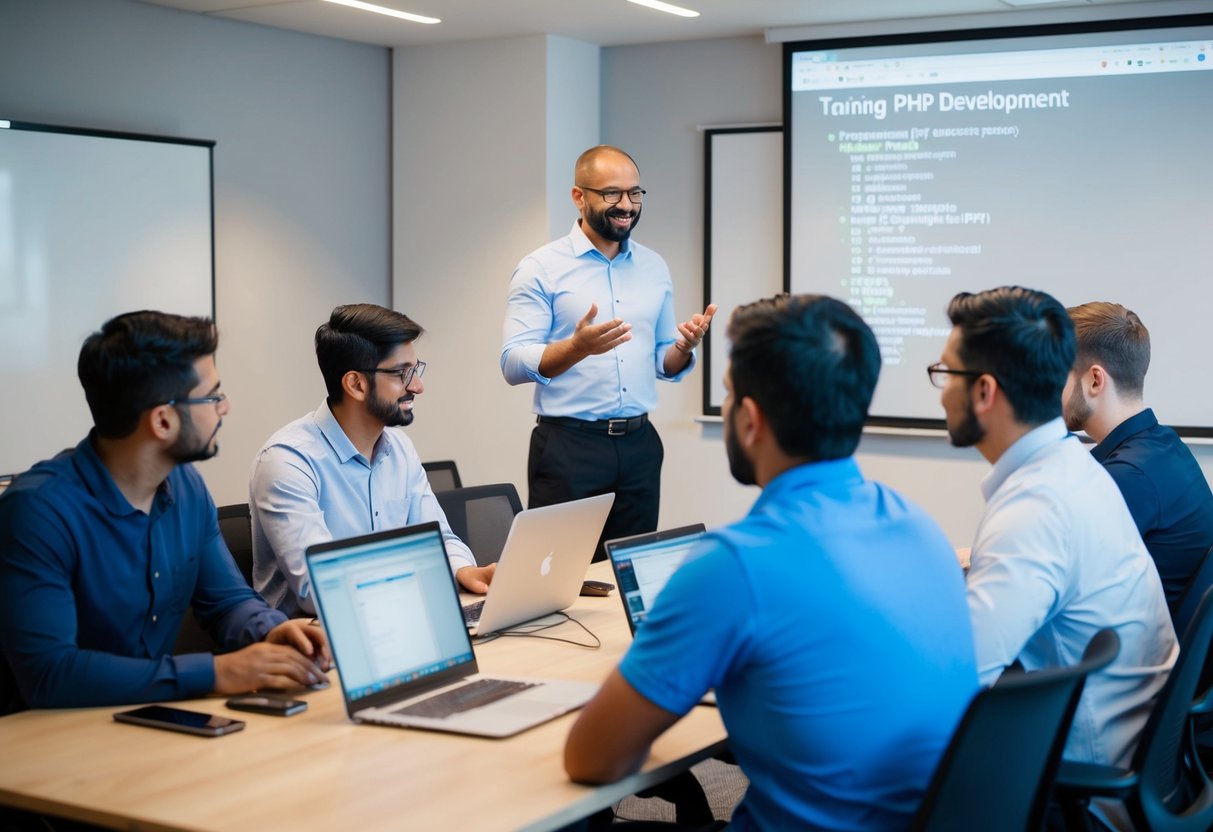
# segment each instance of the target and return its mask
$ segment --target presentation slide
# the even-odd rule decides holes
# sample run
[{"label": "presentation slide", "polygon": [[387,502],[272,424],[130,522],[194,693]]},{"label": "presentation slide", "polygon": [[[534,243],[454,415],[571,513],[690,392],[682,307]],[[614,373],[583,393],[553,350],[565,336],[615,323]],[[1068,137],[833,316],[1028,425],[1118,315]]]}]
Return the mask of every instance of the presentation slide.
[{"label": "presentation slide", "polygon": [[1202,25],[992,39],[834,48],[794,43],[787,53],[790,142],[789,284],[793,292],[822,292],[848,300],[872,326],[881,344],[883,370],[870,415],[907,426],[942,417],[937,391],[930,386],[924,368],[938,359],[950,327],[945,308],[953,294],[1015,283],[1048,291],[1068,307],[1096,299],[1122,303],[1140,314],[1152,334],[1153,359],[1145,392],[1164,423],[1201,429],[1213,426],[1213,386],[1187,383],[1208,376],[1204,350],[1196,348],[1213,298],[1213,235],[1209,232],[1213,183],[1213,16],[1202,16]]}]

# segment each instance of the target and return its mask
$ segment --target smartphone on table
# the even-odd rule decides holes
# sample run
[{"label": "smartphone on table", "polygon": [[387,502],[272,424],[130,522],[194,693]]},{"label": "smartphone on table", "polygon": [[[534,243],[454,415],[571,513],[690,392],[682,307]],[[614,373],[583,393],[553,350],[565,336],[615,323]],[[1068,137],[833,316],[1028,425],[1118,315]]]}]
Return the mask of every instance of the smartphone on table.
[{"label": "smartphone on table", "polygon": [[175,731],[208,737],[220,736],[242,730],[245,726],[245,722],[211,714],[164,706],[155,705],[142,707],[113,714],[114,721]]},{"label": "smartphone on table", "polygon": [[231,709],[278,716],[289,716],[307,710],[307,701],[257,694],[249,694],[231,698],[226,701],[226,706]]}]

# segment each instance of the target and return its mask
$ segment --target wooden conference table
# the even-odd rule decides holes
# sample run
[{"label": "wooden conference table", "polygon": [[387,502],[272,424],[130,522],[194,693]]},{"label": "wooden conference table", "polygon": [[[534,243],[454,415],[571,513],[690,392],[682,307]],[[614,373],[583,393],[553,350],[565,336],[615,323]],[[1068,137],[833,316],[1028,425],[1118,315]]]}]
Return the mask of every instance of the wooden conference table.
[{"label": "wooden conference table", "polygon": [[[122,707],[29,711],[0,718],[0,804],[114,828],[150,830],[264,830],[407,829],[550,830],[565,825],[685,769],[723,748],[726,734],[715,708],[698,706],[657,742],[642,771],[613,785],[592,787],[569,783],[562,766],[563,744],[575,713],[505,740],[487,740],[432,732],[353,724],[347,718],[337,683],[327,690],[302,693],[309,710],[287,718],[229,711],[218,697],[182,702],[182,707],[246,720],[246,730],[220,738],[205,738],[115,723],[110,715]],[[602,681],[631,641],[617,590],[608,597],[582,597],[568,611],[603,641],[599,650],[528,638],[503,638],[475,647],[480,667],[487,672]],[[575,623],[566,623],[545,633],[584,642],[590,639]],[[593,564],[588,577],[613,581],[607,563]]]}]

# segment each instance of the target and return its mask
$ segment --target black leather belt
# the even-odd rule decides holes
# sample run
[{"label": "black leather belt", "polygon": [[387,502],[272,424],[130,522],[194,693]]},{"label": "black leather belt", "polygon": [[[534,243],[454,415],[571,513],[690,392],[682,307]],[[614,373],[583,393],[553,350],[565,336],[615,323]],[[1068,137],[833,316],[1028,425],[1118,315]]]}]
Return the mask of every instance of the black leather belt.
[{"label": "black leather belt", "polygon": [[648,414],[643,414],[634,417],[597,420],[585,420],[568,417],[561,417],[539,416],[536,422],[583,430],[604,433],[610,436],[624,436],[643,427],[648,421]]}]

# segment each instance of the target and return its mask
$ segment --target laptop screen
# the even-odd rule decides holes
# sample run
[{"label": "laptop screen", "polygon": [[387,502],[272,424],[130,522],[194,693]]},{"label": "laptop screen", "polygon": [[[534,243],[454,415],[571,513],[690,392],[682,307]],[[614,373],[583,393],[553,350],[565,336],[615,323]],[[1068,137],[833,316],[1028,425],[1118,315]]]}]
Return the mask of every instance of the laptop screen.
[{"label": "laptop screen", "polygon": [[698,525],[611,541],[605,543],[616,576],[632,630],[643,621],[659,593],[674,572],[694,549],[705,532],[704,525]]},{"label": "laptop screen", "polygon": [[308,560],[314,587],[348,700],[353,701],[474,660],[437,523],[323,545],[321,551],[309,550]]}]

